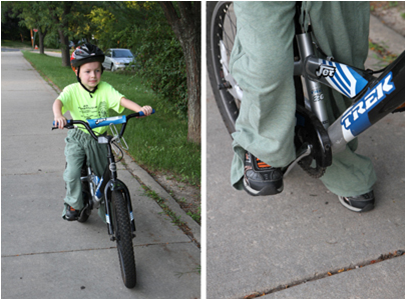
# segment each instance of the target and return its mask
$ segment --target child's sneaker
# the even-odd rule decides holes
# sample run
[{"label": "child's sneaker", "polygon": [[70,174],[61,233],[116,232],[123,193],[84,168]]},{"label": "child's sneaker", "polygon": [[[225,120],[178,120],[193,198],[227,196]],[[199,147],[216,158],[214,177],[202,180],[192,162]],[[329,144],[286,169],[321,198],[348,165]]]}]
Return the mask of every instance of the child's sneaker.
[{"label": "child's sneaker", "polygon": [[73,221],[78,219],[80,215],[80,211],[78,210],[76,210],[69,205],[66,205],[66,213],[64,217],[65,220],[69,221]]},{"label": "child's sneaker", "polygon": [[339,199],[342,205],[352,211],[357,212],[366,212],[372,210],[374,207],[375,199],[373,191],[368,192],[362,195],[347,197],[338,196]]},{"label": "child's sneaker", "polygon": [[267,195],[272,195],[280,193],[283,191],[283,174],[280,168],[271,167],[254,156],[250,153],[246,152],[244,164],[245,166],[244,171],[243,186],[246,192],[252,196]]}]

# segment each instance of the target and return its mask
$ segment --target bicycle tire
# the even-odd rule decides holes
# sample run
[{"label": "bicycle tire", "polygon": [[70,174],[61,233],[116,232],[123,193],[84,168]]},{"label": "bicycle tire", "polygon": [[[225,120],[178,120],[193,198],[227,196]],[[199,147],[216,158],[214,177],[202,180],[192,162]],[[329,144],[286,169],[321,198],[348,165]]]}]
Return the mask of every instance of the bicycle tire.
[{"label": "bicycle tire", "polygon": [[226,49],[227,58],[226,58],[229,63],[230,54],[232,50],[234,38],[236,34],[236,19],[233,12],[233,6],[232,2],[227,2],[221,1],[217,2],[209,1],[207,3],[207,69],[213,93],[220,113],[229,133],[232,134],[235,130],[235,122],[239,113],[239,100],[235,99],[226,89],[220,89],[219,86],[225,84],[226,80],[224,77],[223,67],[221,61],[220,49],[219,45],[222,40]]},{"label": "bicycle tire", "polygon": [[132,239],[132,235],[129,215],[126,201],[122,192],[117,190],[113,190],[111,196],[111,206],[112,220],[117,244],[117,248],[120,265],[121,273],[124,284],[127,288],[133,288],[136,284],[136,269],[134,253]]}]

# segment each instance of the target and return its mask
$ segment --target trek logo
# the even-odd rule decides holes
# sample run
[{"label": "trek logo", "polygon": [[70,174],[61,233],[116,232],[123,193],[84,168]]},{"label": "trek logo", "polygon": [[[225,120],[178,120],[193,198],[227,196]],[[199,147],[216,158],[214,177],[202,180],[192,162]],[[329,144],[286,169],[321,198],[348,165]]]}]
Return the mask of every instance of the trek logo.
[{"label": "trek logo", "polygon": [[392,73],[390,72],[387,76],[380,81],[377,86],[376,86],[370,91],[354,106],[348,109],[344,116],[342,118],[341,123],[347,131],[349,128],[355,131],[356,135],[362,132],[367,126],[363,129],[367,122],[369,123],[368,117],[365,115],[364,120],[359,122],[359,125],[356,124],[355,128],[353,128],[353,123],[355,122],[364,115],[372,108],[382,100],[395,89],[394,83],[392,81]]},{"label": "trek logo", "polygon": [[107,118],[104,118],[96,120],[95,124],[97,125],[107,120]]},{"label": "trek logo", "polygon": [[315,74],[319,77],[333,77],[335,73],[336,69],[334,66],[324,65],[322,64],[317,70]]}]

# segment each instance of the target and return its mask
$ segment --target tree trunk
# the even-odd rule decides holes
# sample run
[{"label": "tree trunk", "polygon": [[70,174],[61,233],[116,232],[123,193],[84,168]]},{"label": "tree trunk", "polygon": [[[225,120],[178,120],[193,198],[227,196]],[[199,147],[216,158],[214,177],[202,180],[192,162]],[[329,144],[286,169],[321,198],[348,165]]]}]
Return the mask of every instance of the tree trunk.
[{"label": "tree trunk", "polygon": [[39,51],[40,49],[39,53],[42,54],[44,54],[44,39],[47,33],[47,30],[45,30],[42,34],[42,30],[40,29],[38,30],[39,36]]},{"label": "tree trunk", "polygon": [[172,2],[160,2],[166,17],[182,47],[183,50],[187,73],[188,103],[188,140],[197,143],[201,143],[201,103],[200,99],[201,95],[201,74],[200,65],[201,61],[200,44],[200,21],[201,3],[197,1],[193,3],[188,1],[182,1],[177,3],[179,8],[180,18]]},{"label": "tree trunk", "polygon": [[62,62],[62,66],[70,66],[70,58],[69,41],[68,36],[66,36],[64,35],[62,30],[58,29],[58,31],[61,43]]},{"label": "tree trunk", "polygon": [[200,97],[201,99],[200,72],[200,58],[197,51],[195,43],[192,39],[184,40],[185,47],[184,45],[183,49],[186,62],[187,75],[188,97],[188,140],[198,143],[201,143],[201,104]]},{"label": "tree trunk", "polygon": [[61,44],[62,62],[62,66],[70,66],[70,53],[68,45],[69,45],[69,40],[67,35],[65,35],[64,31],[68,32],[69,21],[68,23],[67,17],[70,12],[72,8],[73,2],[71,1],[64,1],[61,3],[57,3],[62,5],[63,12],[61,16],[56,15],[55,12],[55,7],[51,5],[50,7],[50,11],[53,18],[58,28],[58,32]]}]

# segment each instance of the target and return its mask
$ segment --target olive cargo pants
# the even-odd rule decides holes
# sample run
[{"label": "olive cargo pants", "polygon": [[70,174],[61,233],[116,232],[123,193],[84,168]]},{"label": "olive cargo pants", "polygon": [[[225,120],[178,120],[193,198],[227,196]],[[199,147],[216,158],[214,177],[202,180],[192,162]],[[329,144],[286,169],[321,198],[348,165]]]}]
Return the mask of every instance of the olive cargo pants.
[{"label": "olive cargo pants", "polygon": [[[100,177],[103,175],[104,171],[108,164],[107,157],[107,148],[105,144],[100,144],[87,133],[84,132],[79,129],[70,130],[65,140],[66,144],[65,148],[66,166],[63,177],[66,184],[66,190],[65,205],[62,216],[64,217],[66,210],[66,203],[77,210],[83,209],[84,205],[83,205],[81,181],[80,182],[81,171],[84,161],[87,157],[87,163],[90,164],[95,174]],[[98,214],[105,223],[105,208],[104,204],[99,207]]]}]

